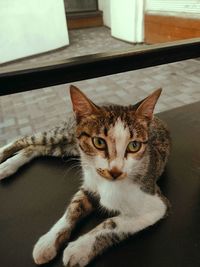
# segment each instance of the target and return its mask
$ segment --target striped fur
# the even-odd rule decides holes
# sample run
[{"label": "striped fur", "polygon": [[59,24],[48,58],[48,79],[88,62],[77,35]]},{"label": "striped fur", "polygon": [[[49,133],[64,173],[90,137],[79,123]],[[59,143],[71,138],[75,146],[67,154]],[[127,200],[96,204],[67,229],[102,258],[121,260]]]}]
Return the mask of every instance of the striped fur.
[{"label": "striped fur", "polygon": [[75,135],[75,120],[73,115],[71,115],[66,122],[50,131],[46,132],[38,133],[34,135],[30,136],[26,136],[14,141],[0,149],[0,180],[9,176],[16,172],[20,167],[36,157],[43,156],[53,156],[57,157],[70,156],[78,156],[79,154],[78,148]]}]

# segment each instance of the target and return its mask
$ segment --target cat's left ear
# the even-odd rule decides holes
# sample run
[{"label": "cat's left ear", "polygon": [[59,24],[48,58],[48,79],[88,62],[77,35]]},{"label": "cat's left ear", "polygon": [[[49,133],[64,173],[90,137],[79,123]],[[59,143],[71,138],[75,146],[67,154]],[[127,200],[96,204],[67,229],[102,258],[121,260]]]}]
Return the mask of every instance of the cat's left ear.
[{"label": "cat's left ear", "polygon": [[141,102],[139,106],[136,111],[136,115],[140,116],[145,117],[151,120],[153,117],[153,113],[155,106],[162,91],[162,90],[163,89],[159,88]]}]

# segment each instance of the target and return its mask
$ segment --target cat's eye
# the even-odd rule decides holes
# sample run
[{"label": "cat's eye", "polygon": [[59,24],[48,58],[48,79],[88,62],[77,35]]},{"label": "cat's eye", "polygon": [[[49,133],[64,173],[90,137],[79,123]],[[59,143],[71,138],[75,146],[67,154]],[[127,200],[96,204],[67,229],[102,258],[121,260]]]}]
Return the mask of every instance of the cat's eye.
[{"label": "cat's eye", "polygon": [[93,144],[96,148],[100,150],[104,150],[106,147],[106,142],[103,138],[97,137],[93,137],[92,140]]},{"label": "cat's eye", "polygon": [[136,141],[132,141],[128,144],[127,148],[127,152],[134,153],[138,152],[140,149],[142,144],[141,143],[141,142]]}]

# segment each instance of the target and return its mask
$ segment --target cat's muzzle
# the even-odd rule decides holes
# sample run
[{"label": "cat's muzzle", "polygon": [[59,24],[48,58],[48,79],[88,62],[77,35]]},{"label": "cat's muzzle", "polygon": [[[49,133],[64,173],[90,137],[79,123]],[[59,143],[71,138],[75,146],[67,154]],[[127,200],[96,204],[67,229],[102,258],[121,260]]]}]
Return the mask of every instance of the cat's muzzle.
[{"label": "cat's muzzle", "polygon": [[104,178],[105,178],[112,181],[116,180],[120,180],[124,179],[127,175],[127,173],[123,172],[118,169],[114,167],[115,168],[110,169],[112,170],[97,168],[99,169],[96,169],[98,174]]}]

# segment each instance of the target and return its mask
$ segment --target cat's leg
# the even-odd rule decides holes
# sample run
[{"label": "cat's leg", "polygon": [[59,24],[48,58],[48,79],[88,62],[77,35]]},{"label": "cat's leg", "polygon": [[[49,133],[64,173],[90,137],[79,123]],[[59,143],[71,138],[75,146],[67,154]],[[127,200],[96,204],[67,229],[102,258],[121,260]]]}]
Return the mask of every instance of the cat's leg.
[{"label": "cat's leg", "polygon": [[16,153],[22,149],[23,149],[29,145],[26,141],[27,136],[22,138],[18,138],[20,139],[11,142],[4,146],[0,148],[0,163],[1,163],[7,159],[12,156]]},{"label": "cat's leg", "polygon": [[75,156],[79,156],[79,153],[74,133],[73,129],[58,127],[48,132],[39,133],[34,135],[21,138],[7,145],[0,149],[0,180],[9,176],[17,171],[20,167],[36,157],[48,155],[49,156],[61,156],[61,157],[66,155],[71,156],[71,155]]},{"label": "cat's leg", "polygon": [[86,193],[82,189],[76,193],[63,216],[59,219],[57,223],[45,234],[41,237],[35,245],[33,251],[33,257],[36,264],[42,264],[48,262],[55,257],[59,248],[63,243],[69,239],[71,232],[79,220],[86,216],[94,210],[94,206]]},{"label": "cat's leg", "polygon": [[14,155],[2,163],[0,165],[0,180],[5,178],[15,173],[20,167],[24,165],[30,161],[34,158],[40,156],[50,155],[53,156],[62,156],[60,148],[55,146],[54,147],[50,146],[44,146],[40,145],[34,146],[35,145],[30,145],[25,148],[22,149]]},{"label": "cat's leg", "polygon": [[30,136],[26,136],[12,142],[0,148],[0,163],[11,157],[21,150],[31,145],[32,146],[42,145],[45,146],[53,146],[61,144],[64,145],[69,145],[68,154],[72,154],[73,155],[78,153],[77,150],[75,136],[75,123],[73,119],[74,118],[68,118],[68,121],[61,126],[53,129],[46,132],[40,132]]},{"label": "cat's leg", "polygon": [[35,147],[34,149],[30,146],[21,150],[15,155],[7,159],[7,160],[0,164],[0,180],[5,178],[13,174],[23,165],[27,163],[32,159],[40,155],[42,147],[39,147],[36,151]]},{"label": "cat's leg", "polygon": [[138,215],[137,217],[119,216],[111,218],[106,220],[98,226],[88,233],[80,237],[76,240],[69,243],[67,247],[64,251],[63,258],[63,262],[65,266],[69,267],[73,267],[77,266],[81,267],[85,266],[94,258],[99,255],[103,252],[109,247],[125,239],[129,236],[154,224],[159,220],[164,217],[166,211],[166,207],[160,199],[160,206],[154,209],[150,210],[146,213]]}]

